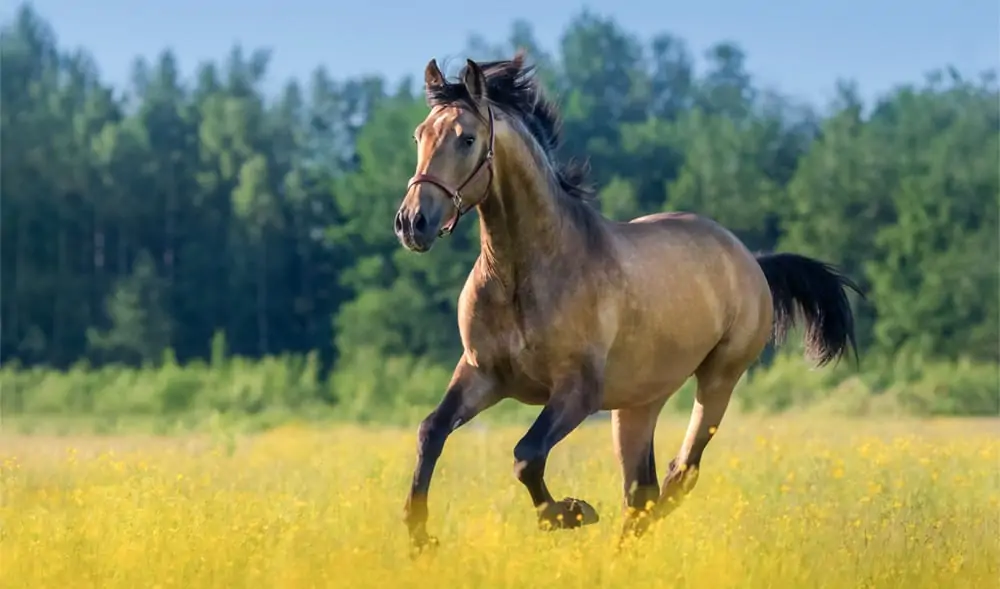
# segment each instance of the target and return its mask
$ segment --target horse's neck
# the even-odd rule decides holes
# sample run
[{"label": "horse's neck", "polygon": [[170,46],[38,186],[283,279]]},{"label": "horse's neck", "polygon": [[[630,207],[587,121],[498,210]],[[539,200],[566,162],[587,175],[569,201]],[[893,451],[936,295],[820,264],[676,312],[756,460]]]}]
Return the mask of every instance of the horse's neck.
[{"label": "horse's neck", "polygon": [[544,272],[565,255],[564,250],[570,229],[561,214],[561,208],[549,179],[537,169],[524,163],[525,154],[498,146],[496,175],[489,195],[479,207],[480,226],[481,258],[485,271],[491,274],[510,290],[523,282],[533,272]]}]

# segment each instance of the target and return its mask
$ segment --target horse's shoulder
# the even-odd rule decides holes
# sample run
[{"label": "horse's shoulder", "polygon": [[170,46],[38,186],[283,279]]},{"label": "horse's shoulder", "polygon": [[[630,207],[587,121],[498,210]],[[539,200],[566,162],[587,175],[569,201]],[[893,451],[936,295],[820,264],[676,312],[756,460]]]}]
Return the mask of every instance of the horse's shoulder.
[{"label": "horse's shoulder", "polygon": [[460,326],[471,331],[474,325],[479,327],[473,331],[485,336],[506,331],[513,322],[512,317],[513,307],[509,292],[499,278],[487,272],[482,272],[478,263],[470,273],[458,299],[458,311]]}]

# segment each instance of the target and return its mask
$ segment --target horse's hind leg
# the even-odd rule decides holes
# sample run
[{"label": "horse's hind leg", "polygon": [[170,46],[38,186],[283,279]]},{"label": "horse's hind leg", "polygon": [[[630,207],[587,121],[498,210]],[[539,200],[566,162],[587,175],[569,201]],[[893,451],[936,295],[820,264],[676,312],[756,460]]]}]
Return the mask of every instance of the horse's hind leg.
[{"label": "horse's hind leg", "polygon": [[691,492],[697,482],[702,454],[716,432],[727,409],[733,390],[744,368],[724,369],[717,362],[706,362],[696,371],[697,390],[691,418],[682,446],[676,456],[670,463],[660,491],[659,498],[652,510],[652,517],[641,520],[637,526],[637,535],[645,531],[651,522],[665,517],[678,507],[687,494]]},{"label": "horse's hind leg", "polygon": [[656,422],[665,400],[661,400],[642,407],[619,409],[612,412],[612,426],[615,452],[621,466],[624,498],[624,511],[623,538],[633,530],[636,521],[645,517],[659,496],[659,485],[655,466],[654,437]]}]

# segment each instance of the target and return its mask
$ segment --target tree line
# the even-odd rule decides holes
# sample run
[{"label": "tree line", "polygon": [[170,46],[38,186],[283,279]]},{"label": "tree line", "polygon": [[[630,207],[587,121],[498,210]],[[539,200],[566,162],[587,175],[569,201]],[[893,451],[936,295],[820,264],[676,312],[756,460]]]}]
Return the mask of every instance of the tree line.
[{"label": "tree line", "polygon": [[[226,354],[252,358],[313,352],[327,368],[356,357],[404,357],[448,367],[459,353],[455,308],[458,292],[478,252],[476,223],[466,223],[428,257],[405,253],[392,234],[392,219],[416,160],[409,134],[427,112],[420,84],[373,77],[339,80],[318,66],[308,80],[290,80],[276,97],[262,89],[270,53],[236,46],[222,63],[204,62],[187,78],[168,49],[152,62],[136,59],[128,88],[107,84],[87,51],[61,48],[53,30],[30,5],[23,5],[0,32],[2,247],[0,251],[0,361],[27,366],[158,364],[167,353],[181,363],[209,359],[222,340]],[[541,50],[528,23],[516,20],[506,41],[496,44],[472,37],[464,54],[477,60],[507,57],[523,46],[563,108],[564,154],[589,159],[599,194],[597,204],[607,216],[622,220],[656,211],[684,210],[710,216],[734,231],[755,251],[795,251],[836,263],[864,288],[868,299],[856,301],[862,355],[889,358],[905,351],[944,362],[963,358],[996,363],[1000,357],[1000,315],[998,311],[1000,99],[995,71],[967,79],[947,65],[866,105],[852,82],[831,80],[837,100],[818,107],[757,84],[738,45],[724,41],[709,49],[706,71],[697,71],[684,40],[668,32],[643,40],[608,18],[584,10],[569,20],[554,54]]]}]

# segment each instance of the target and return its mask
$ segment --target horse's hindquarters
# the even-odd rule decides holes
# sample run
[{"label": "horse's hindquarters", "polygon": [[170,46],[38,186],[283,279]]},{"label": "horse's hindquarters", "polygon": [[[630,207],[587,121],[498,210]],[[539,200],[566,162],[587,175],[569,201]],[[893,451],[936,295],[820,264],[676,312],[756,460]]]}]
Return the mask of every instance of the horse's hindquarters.
[{"label": "horse's hindquarters", "polygon": [[740,371],[759,354],[770,331],[770,292],[759,266],[748,250],[729,232],[717,224],[694,217],[664,217],[621,227],[618,241],[621,254],[625,294],[617,333],[606,368],[605,402],[610,408],[641,405],[671,394],[693,374],[711,353],[725,343],[726,362]]}]

